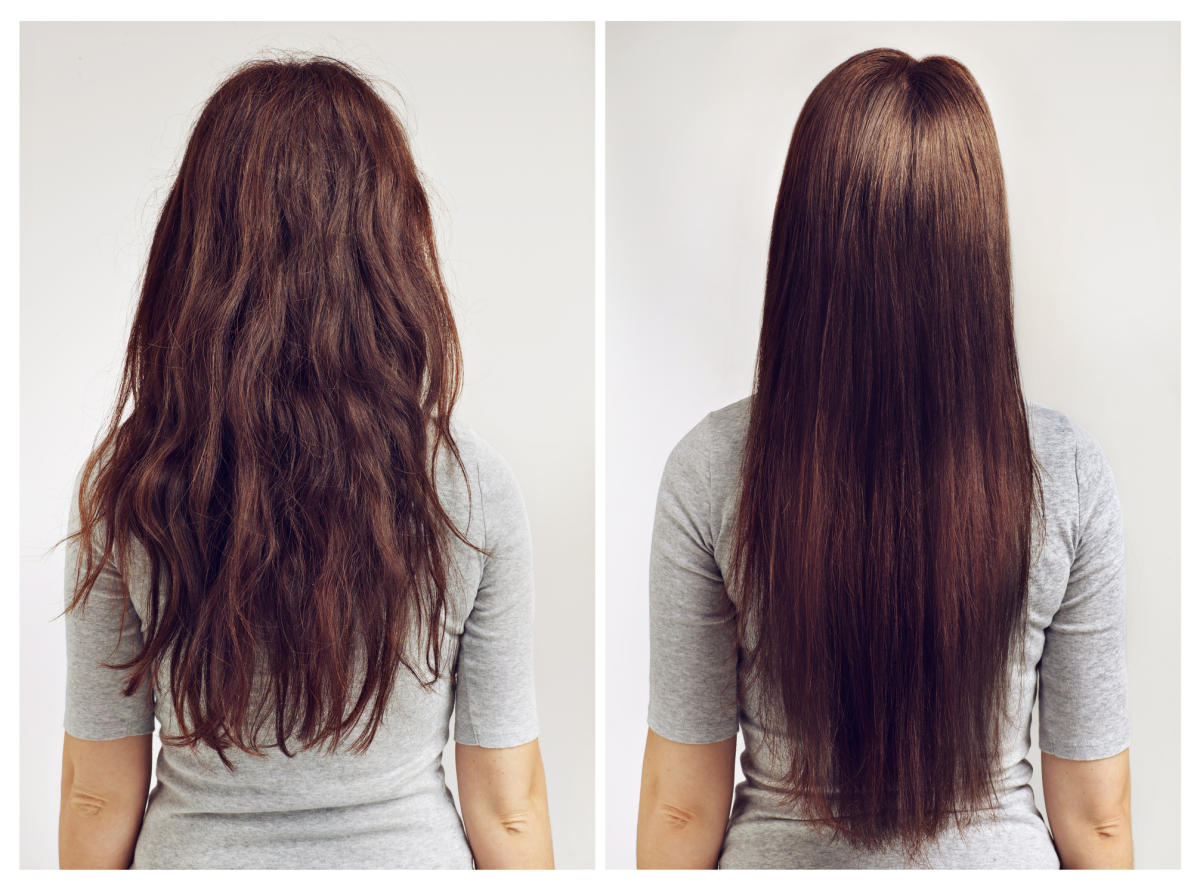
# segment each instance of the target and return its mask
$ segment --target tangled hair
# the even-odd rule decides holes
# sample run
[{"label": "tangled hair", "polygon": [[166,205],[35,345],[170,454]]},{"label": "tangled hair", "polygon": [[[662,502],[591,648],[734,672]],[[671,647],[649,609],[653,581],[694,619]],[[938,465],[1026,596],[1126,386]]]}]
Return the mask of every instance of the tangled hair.
[{"label": "tangled hair", "polygon": [[740,590],[739,627],[750,685],[767,701],[770,743],[790,756],[785,800],[861,849],[903,848],[915,855],[952,822],[960,828],[993,803],[1010,665],[1022,655],[1032,534],[1041,496],[1018,369],[1014,334],[1005,192],[997,142],[985,99],[965,66],[944,56],[918,60],[884,48],[854,56],[830,72],[808,97],[794,129],[774,215],[756,377],[743,462],[731,581]]},{"label": "tangled hair", "polygon": [[252,61],[223,82],[198,119],[155,231],[128,345],[117,401],[107,432],[84,466],[79,493],[81,559],[69,610],[84,603],[109,559],[128,577],[131,543],[140,543],[149,559],[150,599],[143,650],[131,660],[108,666],[129,671],[125,694],[132,694],[165,665],[180,731],[163,742],[214,748],[228,767],[228,748],[262,756],[261,727],[281,750],[336,747],[360,726],[351,751],[364,752],[376,734],[401,665],[428,687],[442,674],[440,644],[448,603],[448,554],[452,538],[466,541],[437,499],[434,470],[441,448],[464,470],[449,424],[462,375],[459,341],[439,266],[427,199],[401,125],[380,96],[350,67],[330,58]]}]

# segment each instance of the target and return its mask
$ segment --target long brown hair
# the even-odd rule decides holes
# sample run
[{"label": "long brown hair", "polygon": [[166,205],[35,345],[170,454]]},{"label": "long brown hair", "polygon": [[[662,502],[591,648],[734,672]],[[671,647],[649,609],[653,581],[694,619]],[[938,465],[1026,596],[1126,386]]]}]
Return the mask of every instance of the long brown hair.
[{"label": "long brown hair", "polygon": [[106,433],[84,466],[79,494],[81,557],[71,609],[84,603],[109,559],[128,577],[131,543],[141,544],[149,561],[150,598],[143,649],[132,660],[110,666],[129,671],[125,694],[132,694],[166,665],[180,732],[165,743],[212,746],[229,766],[229,747],[259,755],[263,746],[336,747],[359,725],[352,750],[364,751],[375,736],[401,666],[428,686],[442,674],[441,631],[449,610],[447,560],[451,538],[464,539],[436,497],[434,471],[440,451],[464,467],[449,426],[462,372],[458,337],[438,262],[428,201],[400,122],[366,79],[338,60],[319,58],[254,61],[234,73],[206,102],[156,227],[128,345],[116,406]]},{"label": "long brown hair", "polygon": [[738,621],[751,685],[769,701],[771,743],[788,751],[787,800],[855,845],[876,849],[897,844],[914,854],[952,822],[962,826],[992,799],[1009,666],[1022,647],[1034,512],[1041,500],[1014,345],[1006,198],[997,142],[984,96],[963,64],[945,57],[914,58],[882,48],[854,56],[830,72],[811,93],[795,125],[774,215],[755,383],[743,465],[732,580],[743,596]]}]

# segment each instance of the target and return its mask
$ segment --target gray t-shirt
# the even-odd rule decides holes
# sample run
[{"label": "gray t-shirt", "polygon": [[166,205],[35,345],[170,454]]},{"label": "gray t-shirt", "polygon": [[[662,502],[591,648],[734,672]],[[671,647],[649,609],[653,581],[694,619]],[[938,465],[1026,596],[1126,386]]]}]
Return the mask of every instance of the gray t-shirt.
[{"label": "gray t-shirt", "polygon": [[[264,759],[229,751],[236,770],[228,772],[212,749],[163,746],[132,866],[136,868],[471,868],[472,860],[462,824],[445,781],[441,758],[453,709],[457,743],[495,748],[518,746],[537,737],[532,658],[533,591],[529,526],[515,476],[502,458],[476,434],[457,426],[454,432],[467,471],[471,496],[468,522],[468,485],[444,453],[438,473],[439,494],[449,515],[472,542],[491,553],[489,558],[454,540],[449,574],[453,616],[443,639],[443,664],[455,665],[454,675],[443,675],[430,690],[423,689],[408,670],[399,670],[383,723],[366,753],[304,751],[289,758],[272,747]],[[150,592],[145,561],[129,582],[131,605],[120,647],[115,649],[121,625],[120,579],[110,562],[84,607],[66,616],[68,666],[64,729],[78,738],[104,740],[154,732],[155,719],[172,734],[177,728],[164,666],[152,695],[122,696],[123,674],[99,663],[124,660],[140,650]],[[76,553],[72,543],[67,552],[67,591],[71,591]],[[80,526],[73,496],[70,523],[72,533]],[[146,558],[134,548],[130,561]]]},{"label": "gray t-shirt", "polygon": [[[1112,473],[1096,441],[1060,413],[1029,403],[1031,438],[1041,468],[1046,520],[1044,544],[1033,550],[1024,661],[1012,667],[1007,726],[1002,745],[999,805],[962,833],[950,827],[927,852],[926,866],[973,868],[1059,867],[1060,863],[1030,786],[1030,720],[1038,684],[1041,750],[1071,760],[1099,759],[1119,753],[1129,745],[1124,648],[1124,583],[1121,515]],[[654,527],[650,572],[651,667],[649,725],[658,735],[682,743],[712,743],[744,732],[743,781],[738,786],[719,861],[721,868],[899,868],[914,864],[900,851],[870,854],[854,848],[782,805],[786,760],[769,752],[763,727],[764,702],[746,691],[736,631],[737,591],[726,587],[735,527],[741,453],[749,419],[749,398],[707,415],[672,451],[662,478]]]}]

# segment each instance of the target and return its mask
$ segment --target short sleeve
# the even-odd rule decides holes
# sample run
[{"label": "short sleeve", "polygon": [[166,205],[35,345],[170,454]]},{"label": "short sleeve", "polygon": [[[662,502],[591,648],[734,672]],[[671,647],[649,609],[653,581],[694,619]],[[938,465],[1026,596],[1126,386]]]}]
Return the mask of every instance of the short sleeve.
[{"label": "short sleeve", "polygon": [[466,619],[458,653],[455,698],[455,741],[460,744],[490,748],[514,747],[534,740],[538,735],[533,672],[533,638],[534,594],[531,536],[524,504],[514,472],[496,452],[480,442],[478,464],[485,556],[474,604]]},{"label": "short sleeve", "polygon": [[653,529],[649,578],[650,622],[650,687],[648,721],[650,728],[665,739],[692,744],[714,743],[735,736],[738,731],[737,670],[737,617],[715,558],[711,513],[707,419],[691,431],[673,450],[664,469],[658,495]]},{"label": "short sleeve", "polygon": [[[154,732],[154,702],[151,688],[148,683],[129,697],[123,693],[128,673],[103,665],[128,661],[141,650],[143,643],[140,621],[131,603],[127,605],[120,574],[110,559],[104,566],[85,603],[65,614],[67,671],[64,729],[74,737],[87,740],[109,740]],[[77,589],[80,548],[83,543],[77,538],[71,538],[66,546],[65,585],[65,602],[69,603]],[[79,531],[78,493],[80,480],[78,475],[73,491],[68,524],[69,534]]]},{"label": "short sleeve", "polygon": [[1046,632],[1040,666],[1039,745],[1043,751],[1069,760],[1103,759],[1123,751],[1130,743],[1124,639],[1125,586],[1122,517],[1113,474],[1097,443],[1085,431],[1076,428],[1076,474],[1078,486],[1078,522],[1072,565],[1063,599]]}]

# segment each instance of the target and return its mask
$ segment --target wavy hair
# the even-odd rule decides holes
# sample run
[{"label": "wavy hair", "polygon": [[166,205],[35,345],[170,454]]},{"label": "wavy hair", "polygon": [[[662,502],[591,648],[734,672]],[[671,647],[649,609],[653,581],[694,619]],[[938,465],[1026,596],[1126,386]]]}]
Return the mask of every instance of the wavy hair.
[{"label": "wavy hair", "polygon": [[853,56],[826,76],[807,99],[794,128],[773,220],[754,392],[743,460],[732,574],[743,601],[738,617],[750,686],[765,695],[770,743],[788,753],[786,800],[858,847],[900,846],[915,855],[951,823],[962,827],[992,802],[1010,666],[1023,644],[1032,531],[1041,497],[1015,349],[1005,191],[997,141],[985,99],[968,70],[956,60],[878,49]]},{"label": "wavy hair", "polygon": [[400,667],[430,686],[442,673],[441,632],[448,613],[448,554],[452,538],[466,541],[437,499],[434,469],[441,451],[464,469],[449,426],[461,379],[461,349],[439,265],[428,203],[402,126],[365,78],[341,61],[321,58],[251,61],[222,84],[203,107],[157,224],[130,336],[117,401],[107,431],[85,464],[79,491],[81,558],[69,610],[83,604],[109,560],[128,578],[131,543],[141,544],[149,560],[150,598],[143,649],[132,660],[108,666],[129,671],[124,693],[131,694],[166,666],[179,732],[163,742],[214,748],[228,767],[230,748],[257,755],[268,745],[335,748],[360,727],[350,750],[362,752],[374,739]]}]

